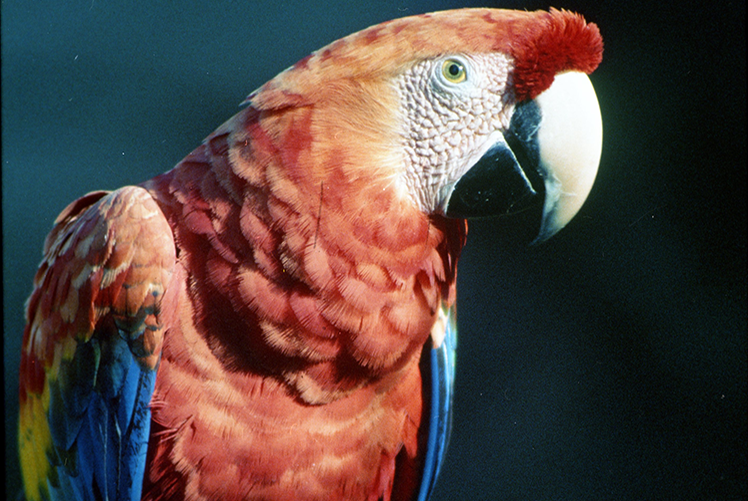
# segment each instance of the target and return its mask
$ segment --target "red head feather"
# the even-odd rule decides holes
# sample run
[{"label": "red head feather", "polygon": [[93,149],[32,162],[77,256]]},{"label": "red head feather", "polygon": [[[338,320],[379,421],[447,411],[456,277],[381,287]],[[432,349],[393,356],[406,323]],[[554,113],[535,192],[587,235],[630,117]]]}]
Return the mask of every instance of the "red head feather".
[{"label": "red head feather", "polygon": [[557,73],[570,70],[581,71],[588,74],[595,70],[602,59],[603,42],[597,26],[591,23],[587,24],[582,16],[566,11],[552,10],[529,26],[529,30],[520,35],[518,42],[512,48],[512,54],[515,59],[515,68],[513,74],[515,95],[518,101],[534,98],[549,87]]},{"label": "red head feather", "polygon": [[515,95],[518,101],[535,97],[549,87],[557,73],[572,70],[591,73],[602,60],[602,39],[596,24],[586,22],[581,15],[562,10],[538,11],[531,12],[495,9],[457,9],[398,19],[374,26],[339,40],[315,52],[269,82],[248,97],[256,109],[264,109],[303,105],[321,98],[326,89],[336,89],[330,82],[350,78],[360,81],[391,76],[416,61],[451,53],[478,53],[501,52],[512,56],[516,62],[513,74]]}]

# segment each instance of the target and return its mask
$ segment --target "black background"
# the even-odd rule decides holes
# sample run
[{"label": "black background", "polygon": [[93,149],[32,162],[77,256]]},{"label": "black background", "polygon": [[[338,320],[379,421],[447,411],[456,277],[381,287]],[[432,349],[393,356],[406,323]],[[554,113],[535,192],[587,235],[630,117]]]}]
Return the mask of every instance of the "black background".
[{"label": "black background", "polygon": [[[587,204],[567,229],[542,246],[526,247],[517,221],[476,221],[471,226],[458,280],[460,341],[454,433],[435,499],[570,500],[746,500],[746,148],[745,9],[743,1],[673,3],[632,1],[568,2],[554,5],[578,11],[599,25],[605,41],[604,62],[592,77],[604,118],[604,144],[600,172]],[[310,52],[344,35],[388,19],[434,10],[470,6],[537,9],[550,6],[539,2],[407,1],[141,2],[59,1],[2,2],[2,130],[4,335],[7,496],[14,499],[20,483],[16,454],[17,378],[23,302],[28,294],[45,235],[61,208],[84,192],[140,182],[170,168],[237,109],[238,103],[251,91]]]}]

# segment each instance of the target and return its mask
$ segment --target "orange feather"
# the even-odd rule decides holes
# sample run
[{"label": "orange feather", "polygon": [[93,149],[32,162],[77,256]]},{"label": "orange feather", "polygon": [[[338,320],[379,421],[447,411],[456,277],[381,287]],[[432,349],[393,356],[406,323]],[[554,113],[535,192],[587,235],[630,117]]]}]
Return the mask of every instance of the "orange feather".
[{"label": "orange feather", "polygon": [[[456,264],[468,230],[464,221],[423,213],[399,180],[403,165],[402,118],[394,79],[417,61],[445,54],[498,52],[545,61],[547,68],[521,67],[522,94],[533,95],[565,66],[591,69],[599,63],[571,45],[571,59],[548,59],[543,51],[563,41],[566,32],[594,46],[597,30],[574,14],[473,9],[422,15],[384,23],[338,41],[305,58],[249,96],[246,108],[220,127],[174,169],[137,187],[87,195],[64,210],[52,231],[29,305],[21,379],[22,408],[41,424],[46,419],[43,395],[53,366],[71,358],[65,348],[95,336],[114,340],[128,332],[143,333],[127,342],[143,370],[158,370],[151,404],[152,420],[143,488],[143,499],[410,499],[418,487],[424,454],[424,397],[419,360],[440,313],[454,303]],[[27,432],[35,427],[21,420]]]}]

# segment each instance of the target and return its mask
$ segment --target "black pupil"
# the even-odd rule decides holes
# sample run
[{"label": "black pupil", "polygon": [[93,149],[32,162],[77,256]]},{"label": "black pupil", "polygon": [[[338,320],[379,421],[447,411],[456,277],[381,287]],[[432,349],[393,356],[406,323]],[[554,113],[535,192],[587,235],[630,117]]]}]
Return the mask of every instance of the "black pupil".
[{"label": "black pupil", "polygon": [[457,63],[453,63],[449,65],[448,71],[450,75],[454,77],[455,76],[459,75],[460,71],[460,67]]}]

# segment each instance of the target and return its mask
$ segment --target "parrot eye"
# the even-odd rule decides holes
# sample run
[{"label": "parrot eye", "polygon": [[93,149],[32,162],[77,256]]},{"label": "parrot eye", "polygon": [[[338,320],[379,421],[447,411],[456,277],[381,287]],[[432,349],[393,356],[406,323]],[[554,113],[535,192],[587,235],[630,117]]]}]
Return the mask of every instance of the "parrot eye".
[{"label": "parrot eye", "polygon": [[443,76],[448,82],[456,84],[456,83],[460,83],[466,80],[467,76],[465,65],[456,59],[448,59],[443,62],[441,70]]}]

